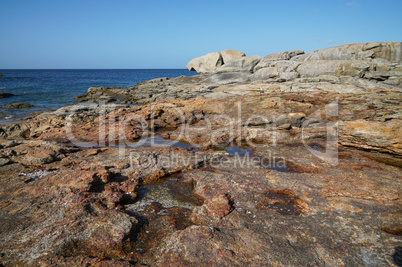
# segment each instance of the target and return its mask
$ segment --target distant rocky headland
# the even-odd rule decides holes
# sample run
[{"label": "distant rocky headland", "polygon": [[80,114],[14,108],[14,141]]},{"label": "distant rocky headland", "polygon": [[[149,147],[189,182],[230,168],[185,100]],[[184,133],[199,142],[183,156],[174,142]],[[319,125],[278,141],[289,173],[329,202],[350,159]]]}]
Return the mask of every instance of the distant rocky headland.
[{"label": "distant rocky headland", "polygon": [[74,97],[76,102],[87,102],[36,115],[18,122],[0,127],[0,265],[9,266],[35,265],[40,266],[110,266],[150,265],[155,266],[245,266],[401,266],[402,250],[401,176],[402,160],[402,42],[373,42],[337,46],[306,53],[302,50],[280,52],[264,56],[246,56],[243,52],[231,50],[210,53],[191,60],[186,67],[199,75],[153,79],[128,88],[112,87],[90,87],[86,94]]}]

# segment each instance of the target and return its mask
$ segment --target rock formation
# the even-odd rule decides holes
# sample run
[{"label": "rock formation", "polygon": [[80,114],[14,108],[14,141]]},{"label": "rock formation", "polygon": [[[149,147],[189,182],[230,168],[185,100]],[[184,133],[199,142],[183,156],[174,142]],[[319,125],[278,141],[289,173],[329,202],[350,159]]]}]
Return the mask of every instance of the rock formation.
[{"label": "rock formation", "polygon": [[14,96],[14,94],[10,93],[0,93],[0,98],[5,98]]},{"label": "rock formation", "polygon": [[225,64],[229,61],[233,59],[246,56],[244,52],[242,52],[234,50],[227,49],[220,52],[222,57],[223,63],[224,64]]},{"label": "rock formation", "polygon": [[366,60],[370,61],[374,59],[385,60],[394,63],[400,64],[402,61],[402,43],[398,42],[373,42],[371,43],[367,43],[349,44],[318,50],[296,57],[295,60],[300,61],[323,60]]},{"label": "rock formation", "polygon": [[29,108],[34,106],[34,105],[27,103],[17,102],[19,103],[15,103],[4,105],[3,108],[12,109],[16,109]]},{"label": "rock formation", "polygon": [[[316,83],[323,83],[327,86],[337,87],[338,91],[345,84],[359,87],[363,85],[372,86],[376,85],[401,87],[402,83],[401,43],[395,42],[384,42],[380,43],[353,44],[318,50],[306,54],[301,50],[280,52],[263,57],[255,56],[243,56],[230,60],[223,65],[216,63],[220,60],[213,61],[213,68],[202,74],[190,77],[160,78],[138,84],[128,88],[112,88],[102,87],[90,88],[87,93],[76,97],[75,101],[130,103],[148,103],[162,99],[190,99],[198,97],[205,97],[210,98],[243,95],[253,92],[260,86],[270,86],[275,84],[284,90],[290,90],[283,88],[314,87]],[[223,87],[231,84],[249,84],[253,86],[244,86],[228,90]],[[217,59],[223,57],[216,54]]]},{"label": "rock formation", "polygon": [[399,266],[402,244],[401,185],[402,150],[401,67],[401,42],[378,43],[352,44],[305,53],[301,50],[280,52],[263,57],[244,56],[225,61],[223,52],[214,58],[226,63],[210,72],[189,77],[161,78],[143,82],[129,88],[93,87],[75,100],[101,102],[90,105],[73,105],[0,127],[0,266],[40,266],[123,266],[140,265],[163,266],[195,266],[201,263],[210,266],[310,266]]},{"label": "rock formation", "polygon": [[190,61],[187,65],[187,69],[191,71],[196,71],[201,74],[204,73],[210,73],[214,71],[219,67],[231,60],[239,57],[243,57],[246,55],[242,52],[233,50],[223,50],[225,51],[209,53],[208,54],[194,59]]},{"label": "rock formation", "polygon": [[215,73],[232,72],[252,72],[256,64],[259,62],[261,57],[257,56],[246,56],[244,57],[236,58],[230,61],[216,69]]}]

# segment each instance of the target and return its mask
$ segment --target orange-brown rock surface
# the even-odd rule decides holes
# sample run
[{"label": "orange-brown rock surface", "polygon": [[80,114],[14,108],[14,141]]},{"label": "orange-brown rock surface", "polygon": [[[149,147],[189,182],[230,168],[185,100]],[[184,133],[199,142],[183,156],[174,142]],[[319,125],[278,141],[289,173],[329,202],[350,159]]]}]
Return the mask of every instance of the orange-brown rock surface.
[{"label": "orange-brown rock surface", "polygon": [[[124,89],[119,93],[130,99],[143,99],[137,102],[153,102],[143,105],[94,104],[82,106],[76,105],[45,113],[0,128],[0,265],[11,266],[306,266],[400,266],[402,254],[401,172],[402,162],[401,131],[401,85],[360,77],[311,77],[296,81],[263,81],[212,85],[205,82],[214,80],[211,76],[179,77],[181,83],[160,79],[137,85],[178,96],[164,99],[162,94],[152,100],[139,98]],[[284,53],[265,58],[260,69],[269,68],[274,60],[329,60],[344,60],[349,54],[341,48],[316,54]],[[382,45],[356,45],[358,61],[378,55],[394,62],[398,59],[392,52],[398,46]],[[340,52],[343,58],[334,59]],[[180,92],[186,92],[181,99]]]}]

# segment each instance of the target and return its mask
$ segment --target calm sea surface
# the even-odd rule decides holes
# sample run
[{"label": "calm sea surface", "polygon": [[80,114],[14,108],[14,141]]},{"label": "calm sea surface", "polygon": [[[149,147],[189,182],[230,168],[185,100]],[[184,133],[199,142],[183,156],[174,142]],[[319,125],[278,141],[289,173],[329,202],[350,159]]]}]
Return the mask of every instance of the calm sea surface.
[{"label": "calm sea surface", "polygon": [[[0,124],[4,124],[13,122],[17,119],[27,117],[30,113],[48,110],[57,109],[63,106],[70,105],[75,103],[73,99],[75,95],[86,93],[88,87],[97,87],[101,86],[112,87],[126,87],[133,86],[140,82],[160,77],[167,77],[171,78],[183,75],[190,76],[197,74],[186,69],[125,69],[120,70],[116,69],[110,70],[103,69],[101,70],[0,70],[4,77],[0,77],[0,93],[11,93],[15,95],[8,98],[0,98]],[[36,106],[28,109],[7,109],[3,108],[4,105],[17,102],[23,102],[35,105]]]}]

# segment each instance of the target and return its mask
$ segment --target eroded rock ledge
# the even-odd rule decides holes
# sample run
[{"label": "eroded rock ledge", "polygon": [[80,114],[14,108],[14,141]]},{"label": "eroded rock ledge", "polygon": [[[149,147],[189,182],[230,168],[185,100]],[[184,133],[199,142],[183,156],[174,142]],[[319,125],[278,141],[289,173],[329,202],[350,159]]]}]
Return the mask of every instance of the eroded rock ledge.
[{"label": "eroded rock ledge", "polygon": [[71,106],[0,127],[0,265],[73,266],[196,266],[202,264],[210,266],[310,266],[399,266],[402,244],[401,189],[402,148],[401,143],[401,43],[385,42],[347,45],[306,53],[299,50],[278,53],[264,57],[241,57],[226,61],[211,73],[189,77],[161,78],[144,82],[130,88],[92,88],[78,99],[103,103]]}]

